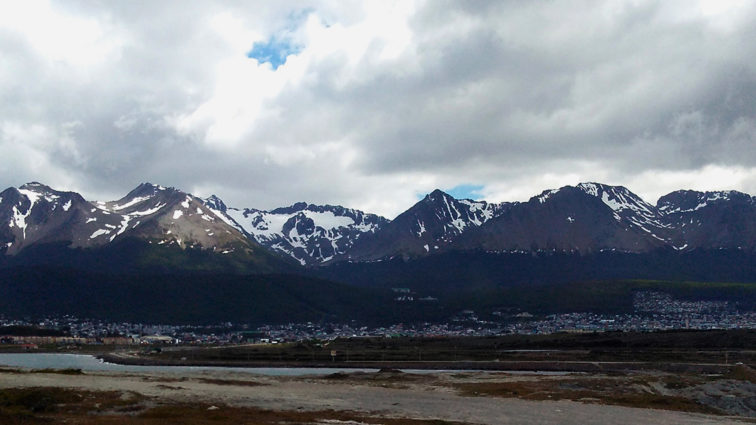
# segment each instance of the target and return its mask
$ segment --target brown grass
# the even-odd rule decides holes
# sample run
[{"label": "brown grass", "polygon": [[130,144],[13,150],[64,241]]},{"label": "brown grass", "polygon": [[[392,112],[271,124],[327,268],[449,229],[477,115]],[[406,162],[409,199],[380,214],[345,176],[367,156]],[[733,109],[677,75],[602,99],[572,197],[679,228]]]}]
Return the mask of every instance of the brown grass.
[{"label": "brown grass", "polygon": [[85,373],[81,369],[73,368],[69,368],[67,369],[35,369],[28,372],[31,373],[39,373],[52,374],[73,375],[82,375]]},{"label": "brown grass", "polygon": [[268,385],[268,384],[252,381],[235,380],[225,379],[198,378],[197,378],[196,381],[202,383],[218,385],[227,385],[238,386],[251,387]]},{"label": "brown grass", "polygon": [[748,366],[742,364],[734,366],[732,369],[725,377],[732,379],[756,383],[756,370],[755,370]]},{"label": "brown grass", "polygon": [[0,423],[4,424],[31,423],[31,424],[56,422],[53,418],[72,417],[93,414],[103,414],[132,411],[140,407],[145,398],[137,393],[112,391],[102,392],[79,391],[50,387],[34,387],[30,388],[14,388],[0,390]]},{"label": "brown grass", "polygon": [[0,373],[14,374],[37,373],[53,374],[72,375],[82,375],[85,373],[80,369],[76,369],[72,368],[66,369],[38,369],[26,370],[22,369],[8,368],[0,367]]},{"label": "brown grass", "polygon": [[365,385],[396,389],[408,389],[412,383],[433,383],[438,379],[428,375],[424,375],[401,372],[397,370],[386,369],[378,372],[371,373],[363,372],[355,372],[351,373],[337,372],[318,378],[328,381],[336,381],[352,383],[360,385]]},{"label": "brown grass", "polygon": [[[635,377],[623,379],[601,378],[574,378],[546,380],[482,383],[460,383],[452,385],[464,396],[490,396],[518,398],[532,400],[567,400],[645,408],[715,414],[724,414],[716,408],[700,404],[694,400],[678,396],[662,394],[652,388],[649,384],[660,379],[655,377]],[[672,376],[660,380],[666,388],[683,388],[695,385],[700,382],[700,378],[694,377],[684,378]]]},{"label": "brown grass", "polygon": [[0,390],[0,425],[47,424],[63,423],[81,425],[155,425],[174,424],[197,425],[239,424],[259,425],[318,424],[325,420],[352,421],[356,423],[391,425],[466,425],[459,422],[397,418],[379,418],[356,412],[327,410],[323,411],[277,411],[248,407],[212,406],[205,404],[163,404],[155,405],[155,401],[134,393],[110,392],[94,392],[45,387],[41,388],[11,389]]},{"label": "brown grass", "polygon": [[253,408],[248,408],[221,406],[216,410],[208,410],[207,406],[183,405],[171,405],[157,407],[146,411],[137,417],[135,422],[125,422],[130,423],[148,425],[168,423],[180,423],[190,425],[199,425],[223,423],[236,424],[272,425],[287,424],[315,424],[323,420],[353,421],[369,424],[400,425],[462,425],[461,423],[436,420],[427,420],[392,418],[379,418],[367,416],[354,412],[342,412],[330,410],[310,412],[290,411],[276,411]]}]

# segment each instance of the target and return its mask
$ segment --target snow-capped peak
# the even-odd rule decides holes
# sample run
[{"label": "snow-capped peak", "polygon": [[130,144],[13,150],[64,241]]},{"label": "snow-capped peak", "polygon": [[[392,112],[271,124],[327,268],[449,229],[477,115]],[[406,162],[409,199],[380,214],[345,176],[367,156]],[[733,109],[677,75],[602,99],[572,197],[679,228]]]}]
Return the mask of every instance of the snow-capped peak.
[{"label": "snow-capped peak", "polygon": [[14,253],[26,246],[40,239],[57,240],[63,236],[56,234],[60,229],[49,230],[64,223],[70,215],[69,210],[73,209],[78,211],[78,207],[86,202],[77,193],[57,191],[43,184],[36,182],[29,182],[17,188],[9,188],[0,194],[3,206],[0,210],[1,224],[7,225],[11,242],[4,242],[7,247],[7,252]]},{"label": "snow-capped peak", "polygon": [[652,217],[656,216],[655,207],[649,204],[623,186],[612,186],[590,182],[577,184],[577,188],[591,195],[601,199],[603,203],[610,207],[614,211],[619,212],[627,210],[633,211],[647,217]]},{"label": "snow-capped peak", "polygon": [[220,198],[213,194],[209,197],[203,200],[204,204],[210,208],[217,211],[224,213],[227,211],[227,206]]},{"label": "snow-capped peak", "polygon": [[[330,260],[346,252],[359,237],[366,233],[373,233],[382,225],[388,221],[384,218],[339,206],[309,204],[302,201],[287,207],[277,208],[269,211],[228,207],[222,213],[217,204],[213,209],[238,225],[257,242],[274,250],[291,256],[303,264],[316,264]],[[212,203],[210,199],[205,204]]]},{"label": "snow-capped peak", "polygon": [[[434,211],[435,218],[439,220],[451,231],[457,234],[461,233],[469,226],[479,226],[493,217],[498,209],[498,205],[488,203],[484,201],[476,201],[468,199],[459,200],[448,194],[438,189],[436,189],[427,195],[421,203],[428,204]],[[418,217],[417,222],[418,226],[423,229],[426,227],[422,217]],[[417,229],[418,236],[421,236],[426,231]]]},{"label": "snow-capped peak", "polygon": [[27,197],[32,203],[32,205],[41,199],[43,199],[49,202],[54,202],[60,198],[61,192],[56,191],[51,188],[50,187],[37,182],[31,182],[23,185],[18,188],[18,192]]}]

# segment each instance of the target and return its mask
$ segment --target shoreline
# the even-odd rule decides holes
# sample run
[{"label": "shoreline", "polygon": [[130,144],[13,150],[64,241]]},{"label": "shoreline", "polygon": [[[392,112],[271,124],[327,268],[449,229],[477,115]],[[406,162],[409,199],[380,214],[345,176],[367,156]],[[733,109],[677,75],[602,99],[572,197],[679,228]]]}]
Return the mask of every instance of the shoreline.
[{"label": "shoreline", "polygon": [[160,366],[169,367],[174,366],[244,368],[312,368],[335,369],[352,368],[356,369],[397,370],[407,369],[445,371],[469,371],[512,372],[517,371],[544,372],[606,373],[611,372],[658,371],[677,373],[725,374],[737,366],[732,364],[665,362],[612,362],[578,361],[361,361],[315,362],[289,361],[248,361],[174,360],[149,358],[123,353],[106,353],[94,356],[108,363],[133,366]]}]

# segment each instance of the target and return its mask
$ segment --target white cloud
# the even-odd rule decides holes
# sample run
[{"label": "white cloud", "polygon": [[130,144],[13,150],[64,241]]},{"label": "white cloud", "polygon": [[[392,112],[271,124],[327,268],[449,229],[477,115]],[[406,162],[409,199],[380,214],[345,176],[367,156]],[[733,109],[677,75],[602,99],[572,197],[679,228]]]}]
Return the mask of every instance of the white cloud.
[{"label": "white cloud", "polygon": [[660,197],[675,190],[686,189],[692,189],[702,191],[714,191],[738,189],[747,193],[756,193],[756,167],[727,166],[714,164],[710,164],[698,169],[668,171],[670,170],[648,170],[630,178],[627,184],[628,188],[638,187],[637,193],[648,201],[653,203]]},{"label": "white cloud", "polygon": [[[16,2],[0,5],[0,85],[1,149],[6,167],[0,167],[0,180],[10,187],[32,179],[81,191],[89,197],[118,197],[143,180],[221,195],[230,205],[270,208],[299,201],[336,203],[394,216],[416,201],[418,193],[464,184],[482,185],[486,200],[526,200],[542,190],[590,180],[623,185],[648,198],[679,188],[756,190],[751,170],[756,166],[756,45],[752,42],[753,2],[686,1],[550,2],[546,3],[379,1],[349,3],[315,0],[305,2],[227,2],[89,3]],[[279,37],[297,46],[278,68],[247,57],[254,44]]]},{"label": "white cloud", "polygon": [[0,27],[23,38],[30,47],[53,66],[59,61],[82,69],[94,67],[104,61],[111,59],[122,43],[116,30],[108,20],[72,15],[44,0],[28,0],[30,1],[4,3],[0,15]]}]

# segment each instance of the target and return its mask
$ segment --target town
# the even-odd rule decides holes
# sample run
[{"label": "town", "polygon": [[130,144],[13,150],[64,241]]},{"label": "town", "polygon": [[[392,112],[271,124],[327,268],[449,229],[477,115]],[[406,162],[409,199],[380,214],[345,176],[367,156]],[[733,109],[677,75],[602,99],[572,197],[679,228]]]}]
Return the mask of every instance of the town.
[{"label": "town", "polygon": [[127,345],[150,344],[221,345],[247,343],[278,343],[308,340],[332,340],[338,338],[367,337],[390,337],[487,336],[511,334],[543,334],[566,332],[645,331],[680,329],[708,330],[713,329],[756,329],[756,311],[740,311],[726,301],[682,301],[660,292],[647,291],[635,293],[632,314],[605,315],[585,312],[558,314],[536,317],[526,312],[508,316],[500,312],[493,312],[489,318],[481,318],[473,310],[463,310],[444,323],[397,324],[384,327],[367,327],[354,323],[291,323],[283,325],[265,325],[257,327],[229,322],[204,326],[128,323],[115,323],[83,319],[70,316],[37,319],[0,317],[0,344],[106,344]]}]

